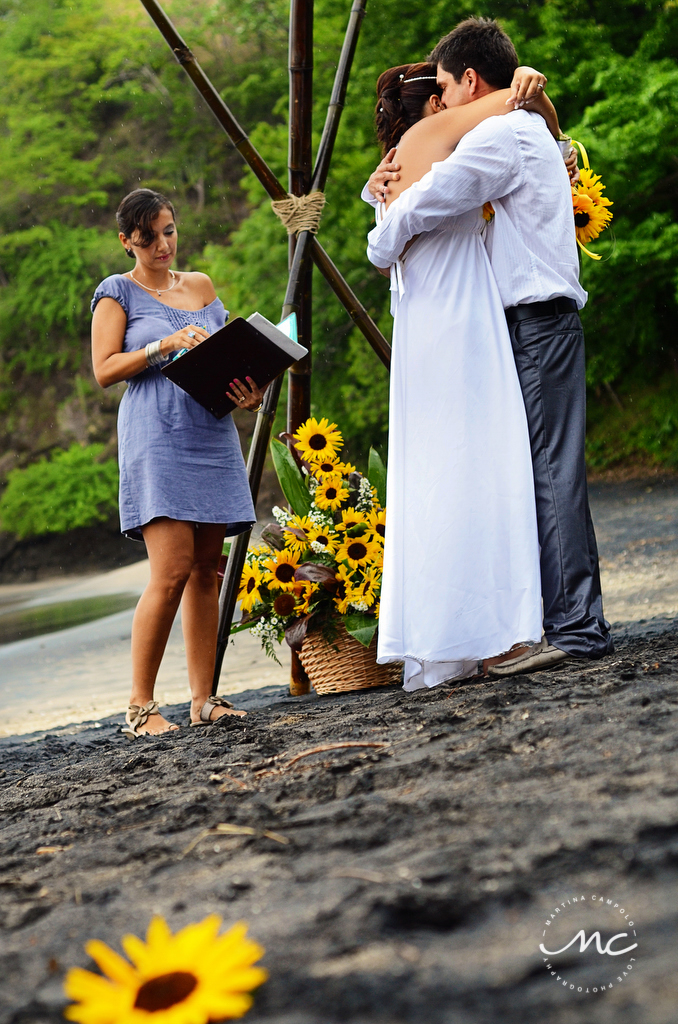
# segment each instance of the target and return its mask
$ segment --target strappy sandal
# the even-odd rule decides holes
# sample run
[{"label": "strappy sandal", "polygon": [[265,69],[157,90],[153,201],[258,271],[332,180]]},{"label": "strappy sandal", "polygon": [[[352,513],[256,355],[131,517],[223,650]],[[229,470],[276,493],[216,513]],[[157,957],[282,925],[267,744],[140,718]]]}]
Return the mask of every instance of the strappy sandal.
[{"label": "strappy sandal", "polygon": [[[145,706],[129,705],[125,716],[126,726],[122,727],[121,733],[131,740],[148,737],[155,734],[141,733],[137,730],[143,726],[151,715],[159,715],[159,701],[151,700]],[[179,731],[177,726],[171,729],[165,731],[170,732]]]},{"label": "strappy sandal", "polygon": [[234,705],[222,697],[216,696],[210,696],[204,703],[200,711],[200,720],[196,722],[191,722],[190,726],[202,726],[218,724],[234,716],[223,715],[212,721],[210,716],[214,707],[223,707],[233,709]]}]

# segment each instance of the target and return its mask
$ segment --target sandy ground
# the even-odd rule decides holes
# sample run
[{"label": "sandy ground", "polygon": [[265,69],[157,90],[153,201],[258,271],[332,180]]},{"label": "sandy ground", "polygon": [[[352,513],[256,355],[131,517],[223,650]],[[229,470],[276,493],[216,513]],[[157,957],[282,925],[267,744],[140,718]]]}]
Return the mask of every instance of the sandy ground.
[{"label": "sandy ground", "polygon": [[[96,935],[117,948],[124,932],[143,933],[153,912],[163,914],[174,929],[212,912],[249,922],[253,936],[264,944],[270,977],[247,1020],[257,1024],[625,1024],[674,1024],[678,1018],[678,740],[675,727],[678,704],[678,486],[653,484],[596,485],[592,498],[601,551],[607,615],[615,625],[616,654],[598,663],[567,662],[555,671],[498,682],[474,682],[408,695],[396,687],[326,698],[286,696],[286,673],[266,686],[261,674],[269,664],[252,651],[252,685],[235,697],[248,718],[130,745],[117,731],[123,716],[0,739],[0,1024],[58,1024],[63,1008],[62,980],[68,965],[90,965],[82,944]],[[25,694],[45,694],[47,680],[60,678],[67,695],[68,672],[82,655],[82,679],[92,691],[91,659],[112,674],[126,644],[125,627],[99,621],[108,639],[80,641],[49,655]],[[575,947],[545,958],[538,945],[557,951],[581,929],[600,932],[602,947],[620,931],[634,950],[621,958]],[[42,648],[0,647],[17,686]],[[187,705],[175,704],[169,716],[182,723]]]},{"label": "sandy ground", "polygon": [[[565,665],[554,673],[405,694],[398,688],[326,698],[286,698],[274,689],[241,696],[248,718],[128,745],[112,721],[23,742],[18,738],[1,740],[0,968],[2,1024],[58,1024],[64,1004],[61,984],[67,966],[89,963],[82,944],[96,936],[117,947],[124,932],[143,933],[152,914],[161,912],[175,929],[210,912],[250,922],[252,934],[265,946],[269,978],[247,1019],[254,1024],[652,1024],[675,1024],[678,1001],[678,745],[674,719],[678,705],[678,646],[675,622],[617,633],[618,654],[602,662]],[[622,963],[591,948],[545,958],[539,949],[553,915],[547,950],[559,950],[580,930],[601,932],[603,949],[619,931],[636,947]],[[308,752],[326,743],[359,745]]]}]

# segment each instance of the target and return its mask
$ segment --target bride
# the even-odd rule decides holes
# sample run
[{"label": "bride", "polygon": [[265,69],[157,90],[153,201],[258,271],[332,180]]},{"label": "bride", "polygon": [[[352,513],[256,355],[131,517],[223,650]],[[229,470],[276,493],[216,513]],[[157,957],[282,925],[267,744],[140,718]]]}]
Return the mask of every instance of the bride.
[{"label": "bride", "polygon": [[[495,662],[517,645],[540,642],[542,631],[539,552],[528,426],[503,307],[485,247],[485,236],[495,211],[489,205],[445,221],[434,230],[413,240],[390,271],[394,322],[391,378],[386,540],[378,644],[378,662],[404,661],[404,689],[412,690],[475,674],[483,663]],[[511,90],[500,90],[462,106],[443,109],[434,64],[415,64],[389,70],[378,79],[377,132],[388,161],[398,143],[399,179],[389,181],[385,206],[452,152],[461,138],[487,118],[512,112],[507,100],[535,92],[539,100],[530,108],[542,114],[554,136],[559,132],[554,108],[535,84],[545,80],[531,69],[518,69]],[[380,205],[368,255],[390,215]]]}]

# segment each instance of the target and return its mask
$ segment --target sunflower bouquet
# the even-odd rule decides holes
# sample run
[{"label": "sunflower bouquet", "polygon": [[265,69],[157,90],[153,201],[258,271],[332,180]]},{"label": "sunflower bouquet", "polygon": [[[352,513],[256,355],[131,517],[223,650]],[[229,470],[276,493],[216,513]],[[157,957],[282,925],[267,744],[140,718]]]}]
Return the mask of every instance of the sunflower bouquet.
[{"label": "sunflower bouquet", "polygon": [[349,634],[368,648],[377,629],[382,574],[385,525],[385,466],[375,449],[370,450],[367,477],[350,464],[341,460],[339,452],[344,442],[336,424],[310,417],[294,435],[282,435],[293,444],[297,457],[281,441],[273,440],[271,448],[274,465],[290,509],[273,508],[274,521],[262,530],[263,544],[248,550],[238,593],[243,615],[237,630],[247,628],[260,639],[266,652],[276,659],[274,644],[286,640],[290,647],[299,652],[309,628],[320,628],[329,641],[336,633],[338,616]]},{"label": "sunflower bouquet", "polygon": [[580,249],[594,260],[600,260],[601,256],[590,251],[586,246],[598,237],[608,226],[613,216],[609,209],[613,203],[602,194],[606,186],[602,184],[601,176],[592,172],[586,150],[581,143],[571,140],[581,153],[583,166],[580,170],[579,181],[572,185],[572,192],[576,238]]}]

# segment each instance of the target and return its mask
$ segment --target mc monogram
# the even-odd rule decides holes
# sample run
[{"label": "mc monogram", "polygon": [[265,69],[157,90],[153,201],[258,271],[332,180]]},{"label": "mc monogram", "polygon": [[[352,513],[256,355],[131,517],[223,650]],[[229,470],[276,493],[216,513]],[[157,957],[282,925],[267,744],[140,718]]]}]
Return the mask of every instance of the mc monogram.
[{"label": "mc monogram", "polygon": [[616,956],[628,953],[637,948],[638,943],[634,943],[626,948],[614,950],[611,948],[613,943],[618,939],[629,937],[627,932],[618,933],[610,938],[602,949],[601,942],[600,932],[597,931],[593,932],[587,941],[585,932],[582,928],[565,946],[557,950],[551,951],[545,948],[544,944],[540,944],[540,950],[545,954],[553,956],[563,953],[579,940],[580,944],[579,952],[583,953],[594,940],[599,954],[604,955]]}]

